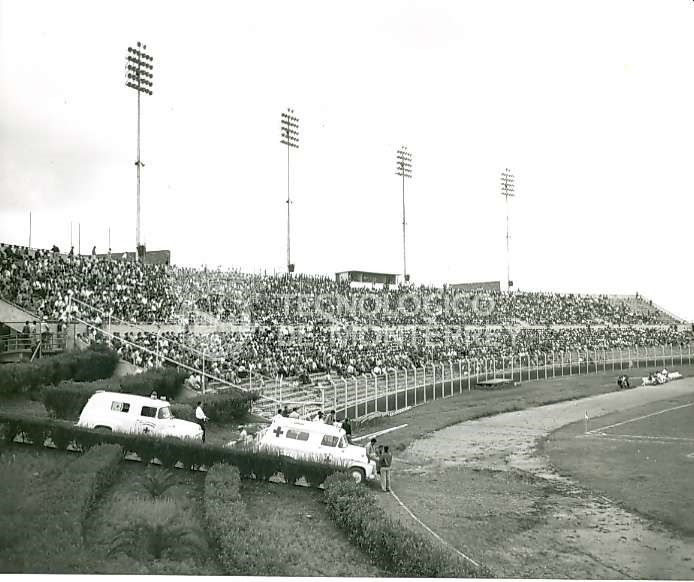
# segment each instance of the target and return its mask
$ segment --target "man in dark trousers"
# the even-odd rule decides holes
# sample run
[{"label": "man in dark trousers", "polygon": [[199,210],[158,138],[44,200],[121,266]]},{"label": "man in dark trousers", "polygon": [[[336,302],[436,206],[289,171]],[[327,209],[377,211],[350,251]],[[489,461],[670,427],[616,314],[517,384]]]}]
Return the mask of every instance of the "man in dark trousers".
[{"label": "man in dark trousers", "polygon": [[205,424],[209,419],[205,414],[202,408],[202,402],[198,401],[195,413],[196,422],[199,424],[202,429],[203,433],[202,438],[202,442],[205,443],[206,429]]},{"label": "man in dark trousers", "polygon": [[381,487],[384,492],[387,492],[391,490],[391,475],[392,455],[389,451],[389,446],[383,446],[383,452],[379,458]]}]

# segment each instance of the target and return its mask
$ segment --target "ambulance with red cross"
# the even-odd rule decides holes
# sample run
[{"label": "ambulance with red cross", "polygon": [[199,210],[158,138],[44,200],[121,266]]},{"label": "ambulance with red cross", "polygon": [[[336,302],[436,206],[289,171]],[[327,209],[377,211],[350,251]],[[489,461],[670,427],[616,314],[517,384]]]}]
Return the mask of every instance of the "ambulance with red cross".
[{"label": "ambulance with red cross", "polygon": [[312,421],[276,416],[269,427],[257,433],[254,442],[258,449],[276,452],[294,459],[323,461],[343,467],[357,483],[366,480],[376,479],[376,464],[369,460],[363,447],[350,444],[347,440],[345,431],[338,426]]}]

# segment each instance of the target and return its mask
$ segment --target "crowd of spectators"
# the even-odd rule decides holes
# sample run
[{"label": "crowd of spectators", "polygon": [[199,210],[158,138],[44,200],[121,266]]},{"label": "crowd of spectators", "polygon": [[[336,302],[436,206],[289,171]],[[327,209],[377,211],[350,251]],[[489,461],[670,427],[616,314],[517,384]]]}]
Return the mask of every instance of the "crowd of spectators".
[{"label": "crowd of spectators", "polygon": [[[303,377],[319,372],[350,376],[457,359],[544,354],[572,350],[590,350],[683,343],[688,337],[673,327],[642,327],[663,321],[663,313],[649,306],[606,296],[563,294],[480,292],[428,286],[394,286],[382,288],[355,288],[331,278],[303,275],[271,275],[141,264],[114,257],[83,256],[4,245],[0,247],[0,296],[51,320],[65,322],[74,315],[101,327],[108,317],[129,322],[170,322],[201,323],[208,319],[247,324],[247,332],[192,333],[187,325],[184,331],[154,334],[143,331],[107,339],[123,358],[145,368],[160,365],[164,357],[201,370],[204,356],[207,373],[235,382],[253,373],[268,377]],[[469,326],[496,326],[500,328],[473,329]]]},{"label": "crowd of spectators", "polygon": [[[470,359],[524,357],[534,361],[545,355],[573,352],[581,353],[639,346],[685,345],[690,339],[690,335],[673,327],[653,327],[545,328],[541,329],[509,328],[466,330],[444,326],[423,326],[404,329],[390,328],[355,329],[315,325],[297,329],[260,326],[249,333],[229,332],[198,334],[188,332],[156,334],[143,333],[128,334],[111,342],[123,358],[143,367],[157,366],[157,360],[151,351],[198,370],[202,369],[203,353],[207,374],[235,383],[254,373],[264,378],[289,377],[307,379],[315,373],[325,373],[341,376],[353,376],[363,374],[380,374],[404,368],[420,367],[425,364]],[[140,347],[149,348],[150,353]]]}]

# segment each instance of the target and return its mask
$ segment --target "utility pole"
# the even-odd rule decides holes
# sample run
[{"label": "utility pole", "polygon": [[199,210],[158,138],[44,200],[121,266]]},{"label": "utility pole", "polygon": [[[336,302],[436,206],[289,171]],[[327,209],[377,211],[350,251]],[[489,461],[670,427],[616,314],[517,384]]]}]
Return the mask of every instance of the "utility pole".
[{"label": "utility pole", "polygon": [[136,247],[135,260],[138,261],[141,244],[140,177],[141,167],[145,167],[140,158],[140,141],[141,109],[140,94],[152,95],[153,77],[153,58],[145,52],[147,47],[138,41],[135,48],[129,46],[126,58],[126,86],[137,91],[137,158],[135,163],[137,170],[137,207],[136,230]]},{"label": "utility pole", "polygon": [[280,143],[287,146],[287,198],[286,202],[287,206],[287,269],[290,274],[294,271],[294,265],[291,261],[290,240],[290,206],[291,202],[290,195],[290,152],[291,148],[299,148],[299,119],[294,116],[294,110],[288,108],[286,113],[281,113],[281,138]]},{"label": "utility pole", "polygon": [[396,174],[402,178],[402,226],[403,248],[403,283],[408,282],[409,278],[406,265],[406,224],[405,201],[405,178],[412,178],[412,154],[408,152],[406,146],[402,146],[397,152],[396,165]]},{"label": "utility pole", "polygon": [[507,291],[510,291],[513,283],[510,277],[510,242],[509,219],[509,197],[515,197],[515,177],[509,168],[506,168],[501,174],[501,195],[505,197],[506,217],[506,242],[507,276]]}]

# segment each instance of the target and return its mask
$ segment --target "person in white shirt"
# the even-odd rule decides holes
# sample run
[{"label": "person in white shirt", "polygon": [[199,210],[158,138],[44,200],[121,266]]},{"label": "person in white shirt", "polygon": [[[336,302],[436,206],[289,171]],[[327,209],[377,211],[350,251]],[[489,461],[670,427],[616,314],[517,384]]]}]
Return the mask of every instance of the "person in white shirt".
[{"label": "person in white shirt", "polygon": [[289,418],[298,419],[300,418],[300,416],[296,407],[294,407],[289,415]]},{"label": "person in white shirt", "polygon": [[209,419],[205,414],[203,410],[201,404],[203,404],[199,401],[196,408],[195,413],[196,420],[198,424],[199,424],[203,431],[202,442],[205,442],[206,431],[205,424]]},{"label": "person in white shirt", "polygon": [[323,418],[324,416],[322,411],[319,411],[315,417],[313,418],[313,422],[323,422]]},{"label": "person in white shirt", "polygon": [[240,426],[239,429],[240,430],[239,435],[238,442],[242,443],[240,444],[244,444],[247,442],[248,438],[248,434],[244,426]]}]

